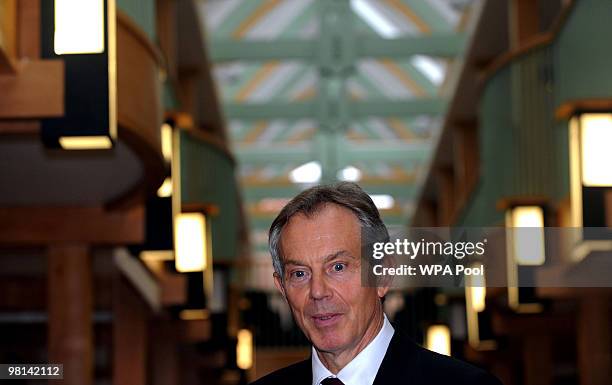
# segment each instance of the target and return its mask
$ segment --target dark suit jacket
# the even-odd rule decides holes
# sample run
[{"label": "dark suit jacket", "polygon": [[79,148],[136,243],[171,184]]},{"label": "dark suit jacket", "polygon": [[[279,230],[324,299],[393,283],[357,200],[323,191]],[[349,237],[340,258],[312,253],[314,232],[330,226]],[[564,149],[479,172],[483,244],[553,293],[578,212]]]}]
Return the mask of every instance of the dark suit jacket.
[{"label": "dark suit jacket", "polygon": [[[499,380],[486,372],[473,366],[453,358],[435,353],[421,347],[410,340],[396,328],[395,332],[378,372],[373,385],[391,385],[395,384],[418,385],[500,385]],[[311,385],[312,379],[311,359],[308,359],[276,371],[256,381],[251,385]]]}]

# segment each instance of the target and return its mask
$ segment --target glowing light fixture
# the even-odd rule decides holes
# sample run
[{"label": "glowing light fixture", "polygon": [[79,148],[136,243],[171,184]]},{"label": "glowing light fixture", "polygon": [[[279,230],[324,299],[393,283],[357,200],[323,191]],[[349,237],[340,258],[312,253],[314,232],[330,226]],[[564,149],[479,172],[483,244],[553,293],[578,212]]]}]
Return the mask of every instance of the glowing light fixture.
[{"label": "glowing light fixture", "polygon": [[66,150],[85,150],[104,149],[108,149],[112,148],[112,142],[110,138],[106,136],[75,136],[71,137],[60,137],[59,140],[60,147]]},{"label": "glowing light fixture", "polygon": [[339,180],[351,182],[357,182],[361,179],[362,175],[362,171],[357,168],[353,166],[348,166],[338,172],[338,176],[337,176]]},{"label": "glowing light fixture", "polygon": [[429,78],[431,82],[436,85],[440,85],[443,81],[445,76],[444,67],[429,56],[419,55],[414,55],[411,60],[411,62],[415,67]]},{"label": "glowing light fixture", "polygon": [[[390,39],[396,38],[400,35],[400,31],[385,15],[378,11],[374,5],[375,1],[361,0],[351,0],[351,7],[354,12],[382,37]],[[422,55],[414,55],[411,59],[412,66],[413,65],[436,85],[440,85],[444,81],[445,72],[444,67],[430,57]]]},{"label": "glowing light fixture", "polygon": [[473,275],[468,278],[466,282],[466,298],[467,304],[474,312],[478,313],[484,311],[486,306],[486,288],[485,277],[481,275]]},{"label": "glowing light fixture", "polygon": [[351,0],[350,4],[354,12],[358,15],[380,35],[386,38],[393,38],[399,36],[399,29],[394,25],[367,0]]},{"label": "glowing light fixture", "polygon": [[185,309],[180,311],[179,316],[181,320],[191,321],[198,320],[205,320],[209,318],[209,313],[207,310],[203,309]]},{"label": "glowing light fixture", "polygon": [[[495,340],[491,339],[481,339],[481,323],[486,321],[486,317],[480,318],[481,314],[486,310],[486,281],[484,276],[478,275],[471,275],[465,277],[465,290],[466,312],[468,339],[470,346],[477,350],[491,350],[495,349],[497,345]],[[473,265],[479,266],[480,262],[474,262]]]},{"label": "glowing light fixture", "polygon": [[518,206],[511,209],[510,214],[510,226],[512,229],[512,254],[517,265],[537,266],[542,265],[545,261],[544,213],[542,207],[538,206]]},{"label": "glowing light fixture", "polygon": [[237,366],[241,369],[246,370],[252,367],[253,363],[253,339],[252,332],[247,329],[242,329],[238,331],[237,338],[236,354]]},{"label": "glowing light fixture", "polygon": [[101,53],[105,51],[104,40],[104,22],[105,18],[104,9],[104,0],[55,0],[55,18],[54,51],[57,55],[72,54],[88,54]]},{"label": "glowing light fixture", "polygon": [[543,204],[522,202],[516,206],[509,201],[505,215],[506,233],[506,264],[508,299],[508,306],[518,313],[536,313],[541,312],[543,308],[538,299],[534,288],[537,284],[536,274],[538,267],[544,264],[546,260],[545,249],[546,245],[545,232],[545,218]]},{"label": "glowing light fixture", "polygon": [[164,158],[167,162],[171,162],[172,158],[172,128],[169,124],[165,123],[161,127],[161,139],[162,153]]},{"label": "glowing light fixture", "polygon": [[41,140],[47,148],[59,149],[95,150],[112,148],[117,137],[117,107],[116,0],[50,0],[40,2],[40,18],[41,58],[54,60],[61,59],[63,64],[64,113],[60,116],[41,119]]},{"label": "glowing light fixture", "polygon": [[395,201],[393,197],[389,195],[386,195],[382,194],[380,195],[370,195],[370,199],[371,198],[378,209],[390,209],[395,205]]},{"label": "glowing light fixture", "polygon": [[612,143],[612,114],[594,113],[580,115],[580,145],[582,184],[588,187],[608,187],[612,186],[612,151],[609,150]]},{"label": "glowing light fixture", "polygon": [[146,261],[170,261],[174,259],[173,252],[170,250],[146,250],[140,252],[139,256],[141,260]]},{"label": "glowing light fixture", "polygon": [[182,272],[191,272],[202,271],[206,269],[207,261],[207,252],[206,219],[203,213],[193,212],[195,213],[180,213],[175,218],[174,234],[175,246],[175,266],[177,271]]},{"label": "glowing light fixture", "polygon": [[166,198],[171,196],[173,191],[172,180],[170,177],[166,177],[162,185],[158,188],[157,192],[157,196],[161,198]]},{"label": "glowing light fixture", "polygon": [[302,165],[298,167],[291,171],[289,176],[291,181],[294,183],[316,183],[320,181],[322,174],[321,164],[319,162],[313,161]]},{"label": "glowing light fixture", "polygon": [[427,328],[426,342],[426,346],[429,350],[445,355],[450,356],[451,350],[451,335],[449,327],[445,325],[432,325]]}]

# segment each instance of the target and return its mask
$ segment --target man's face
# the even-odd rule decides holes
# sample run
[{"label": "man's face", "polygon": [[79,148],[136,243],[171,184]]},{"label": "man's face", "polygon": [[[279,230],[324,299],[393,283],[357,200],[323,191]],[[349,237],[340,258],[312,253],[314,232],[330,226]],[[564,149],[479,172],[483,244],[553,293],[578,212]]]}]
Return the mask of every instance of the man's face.
[{"label": "man's face", "polygon": [[333,204],[329,204],[310,217],[300,214],[293,216],[283,230],[281,239],[284,267],[284,283],[280,278],[275,276],[275,285],[285,296],[296,321],[307,337],[319,351],[339,353],[351,351],[364,343],[364,339],[371,338],[376,334],[378,325],[373,320],[382,318],[382,310],[378,300],[387,292],[386,288],[361,287],[361,228],[357,218],[349,209]]}]

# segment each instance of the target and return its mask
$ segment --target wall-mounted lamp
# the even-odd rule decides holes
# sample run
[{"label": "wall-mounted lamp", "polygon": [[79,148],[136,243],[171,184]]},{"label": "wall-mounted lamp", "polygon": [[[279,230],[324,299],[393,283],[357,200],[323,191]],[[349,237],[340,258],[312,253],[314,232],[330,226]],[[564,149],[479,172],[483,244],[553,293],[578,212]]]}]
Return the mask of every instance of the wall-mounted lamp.
[{"label": "wall-mounted lamp", "polygon": [[69,150],[85,150],[104,149],[108,149],[112,148],[112,142],[110,138],[106,136],[63,136],[58,139],[60,145],[62,149]]},{"label": "wall-mounted lamp", "polygon": [[55,0],[55,18],[54,51],[57,55],[74,54],[94,54],[104,52],[105,46],[104,42],[105,20],[105,11],[104,0]]},{"label": "wall-mounted lamp", "polygon": [[[466,317],[467,323],[468,341],[471,347],[477,350],[492,350],[497,347],[497,343],[492,337],[489,314],[485,312],[486,306],[486,278],[482,275],[467,275],[465,281]],[[481,264],[474,262],[475,267]]]},{"label": "wall-mounted lamp", "polygon": [[446,325],[432,325],[428,327],[426,334],[426,348],[437,353],[445,355],[450,356],[451,352],[451,333],[449,327]]},{"label": "wall-mounted lamp", "polygon": [[531,266],[539,266],[545,263],[544,211],[542,207],[535,205],[514,206],[507,211],[506,224],[508,230],[508,238],[509,242],[508,249],[511,255],[510,256],[516,265]]},{"label": "wall-mounted lamp", "polygon": [[166,198],[171,197],[172,193],[172,181],[171,177],[165,177],[164,181],[157,191],[157,196],[160,198]]},{"label": "wall-mounted lamp", "polygon": [[251,331],[247,329],[240,329],[237,334],[236,357],[236,362],[237,366],[241,369],[246,370],[250,369],[253,365],[253,336]]},{"label": "wall-mounted lamp", "polygon": [[65,98],[63,117],[42,119],[41,131],[43,143],[50,148],[60,148],[66,150],[104,150],[112,148],[114,141],[117,137],[117,110],[116,29],[116,8],[115,0],[41,0],[41,56],[46,59],[63,60],[65,68],[64,90]]},{"label": "wall-mounted lamp", "polygon": [[610,166],[612,163],[612,151],[610,151],[610,145],[612,142],[612,114],[594,113],[587,113],[579,116],[580,158],[580,169],[582,185],[586,187],[612,187],[612,170]]},{"label": "wall-mounted lamp", "polygon": [[485,278],[486,277],[482,276],[475,275],[468,278],[465,290],[466,300],[466,304],[474,313],[478,313],[484,311],[486,307],[486,285]]},{"label": "wall-mounted lamp", "polygon": [[[173,156],[173,147],[172,142],[173,134],[173,130],[172,126],[168,123],[163,123],[160,130],[161,144],[162,154],[166,163],[171,167]],[[170,175],[165,178],[164,181],[157,191],[157,196],[161,198],[166,198],[172,196],[173,190],[172,176],[170,171]]]},{"label": "wall-mounted lamp", "polygon": [[208,259],[209,242],[207,238],[208,229],[206,217],[203,213],[190,212],[188,213],[180,213],[174,218],[175,266],[177,271],[182,272],[193,272],[206,270]]},{"label": "wall-mounted lamp", "polygon": [[169,165],[171,162],[173,157],[172,144],[173,126],[169,123],[163,123],[160,129],[161,144],[162,154],[165,160]]},{"label": "wall-mounted lamp", "polygon": [[606,206],[606,194],[610,194],[612,186],[612,151],[610,151],[610,143],[612,143],[612,113],[596,113],[578,113],[569,120],[570,180],[571,214],[571,225],[576,228],[585,227],[611,227],[610,219],[606,217],[606,211],[610,212],[611,208]]},{"label": "wall-mounted lamp", "polygon": [[506,212],[505,216],[506,234],[506,263],[508,294],[508,306],[519,313],[536,313],[542,311],[542,306],[537,299],[535,288],[538,284],[535,280],[535,274],[537,267],[546,264],[546,248],[545,229],[546,221],[545,200],[540,198],[517,198],[505,201],[504,206]]}]

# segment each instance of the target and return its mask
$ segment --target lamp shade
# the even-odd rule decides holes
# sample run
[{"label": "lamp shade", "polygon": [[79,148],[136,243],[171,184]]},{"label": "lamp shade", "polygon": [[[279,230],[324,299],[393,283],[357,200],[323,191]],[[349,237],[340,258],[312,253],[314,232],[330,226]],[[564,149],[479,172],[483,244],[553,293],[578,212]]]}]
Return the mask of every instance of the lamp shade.
[{"label": "lamp shade", "polygon": [[104,150],[112,148],[117,135],[117,102],[116,17],[115,0],[41,0],[41,58],[63,61],[65,67],[64,88],[64,115],[56,118],[46,118],[41,120],[41,136],[46,147],[70,150]]},{"label": "lamp shade", "polygon": [[582,185],[589,187],[608,187],[612,186],[612,151],[609,150],[612,143],[612,114],[592,113],[588,113],[580,115],[580,145],[581,163]]}]

